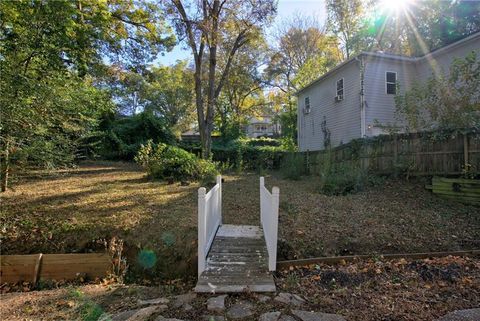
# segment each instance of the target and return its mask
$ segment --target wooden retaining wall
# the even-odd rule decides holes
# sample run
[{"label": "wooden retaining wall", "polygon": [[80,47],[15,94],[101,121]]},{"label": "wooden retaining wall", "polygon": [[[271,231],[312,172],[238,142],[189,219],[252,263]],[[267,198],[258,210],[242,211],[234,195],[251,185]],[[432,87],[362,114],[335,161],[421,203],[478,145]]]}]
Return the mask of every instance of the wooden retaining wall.
[{"label": "wooden retaining wall", "polygon": [[0,255],[0,283],[13,283],[25,281],[35,284],[38,280],[73,280],[82,277],[91,279],[105,277],[111,268],[111,259],[109,255],[105,253],[90,253],[86,254],[42,254],[20,255]]},{"label": "wooden retaining wall", "polygon": [[311,173],[318,173],[326,156],[331,157],[332,162],[358,166],[373,173],[380,174],[406,173],[411,176],[456,175],[462,174],[462,170],[465,164],[470,164],[472,169],[475,173],[480,174],[480,137],[478,133],[471,132],[443,139],[432,139],[441,133],[421,133],[399,134],[388,136],[382,136],[366,139],[361,139],[333,148],[328,151],[303,152],[307,170]]}]

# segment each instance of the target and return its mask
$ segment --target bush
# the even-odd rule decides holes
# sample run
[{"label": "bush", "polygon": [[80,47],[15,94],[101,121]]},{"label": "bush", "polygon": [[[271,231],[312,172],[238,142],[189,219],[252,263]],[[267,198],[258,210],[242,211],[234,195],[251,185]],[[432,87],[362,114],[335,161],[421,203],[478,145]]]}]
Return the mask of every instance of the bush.
[{"label": "bush", "polygon": [[180,148],[162,143],[155,144],[149,140],[146,145],[142,145],[135,157],[135,161],[141,165],[147,172],[150,177],[176,181],[197,180],[207,182],[214,181],[217,171],[215,164],[209,161],[200,159],[193,154]]},{"label": "bush", "polygon": [[353,166],[349,166],[344,164],[340,164],[330,168],[330,169],[324,172],[321,178],[321,187],[320,185],[321,192],[327,195],[345,195],[349,193],[353,193],[362,190],[365,184],[367,176],[366,173],[357,167]]},{"label": "bush", "polygon": [[297,180],[302,176],[306,174],[306,168],[305,164],[304,155],[299,153],[286,153],[283,158],[281,164],[280,170],[283,176],[288,179]]},{"label": "bush", "polygon": [[132,160],[135,156],[140,148],[140,146],[150,140],[156,143],[160,142],[169,144],[175,141],[173,134],[166,124],[164,120],[148,112],[144,112],[133,116],[104,115],[100,128],[104,134],[98,152],[104,158],[115,160]]},{"label": "bush", "polygon": [[384,182],[384,178],[379,176],[368,174],[367,171],[363,170],[357,166],[342,163],[331,166],[325,166],[325,170],[321,170],[321,181],[320,190],[323,194],[330,195],[344,195],[358,192],[369,186],[375,186],[380,185]]}]

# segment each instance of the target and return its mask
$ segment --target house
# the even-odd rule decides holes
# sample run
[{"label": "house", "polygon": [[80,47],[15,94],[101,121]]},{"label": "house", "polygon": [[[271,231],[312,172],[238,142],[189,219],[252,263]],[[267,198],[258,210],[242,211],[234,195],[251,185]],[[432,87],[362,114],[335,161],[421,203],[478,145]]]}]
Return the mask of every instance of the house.
[{"label": "house", "polygon": [[248,124],[245,127],[245,132],[246,136],[251,138],[266,137],[278,137],[280,133],[281,129],[280,128],[280,124],[276,121],[272,115],[262,115],[264,116],[252,117],[248,120]]},{"label": "house", "polygon": [[[181,135],[181,140],[185,142],[200,142],[201,140],[200,134],[198,130],[194,128],[180,134]],[[220,139],[220,135],[213,133],[212,134],[212,139],[213,141],[218,140]]]},{"label": "house", "polygon": [[297,92],[298,104],[297,108],[298,142],[300,151],[323,150],[328,143],[333,147],[346,143],[357,138],[377,136],[386,133],[379,124],[386,125],[395,121],[395,105],[394,98],[397,91],[403,92],[418,83],[426,80],[434,74],[446,72],[455,57],[464,57],[472,51],[480,52],[480,32],[428,53],[419,57],[410,57],[378,52],[364,52],[340,64],[308,85]]}]

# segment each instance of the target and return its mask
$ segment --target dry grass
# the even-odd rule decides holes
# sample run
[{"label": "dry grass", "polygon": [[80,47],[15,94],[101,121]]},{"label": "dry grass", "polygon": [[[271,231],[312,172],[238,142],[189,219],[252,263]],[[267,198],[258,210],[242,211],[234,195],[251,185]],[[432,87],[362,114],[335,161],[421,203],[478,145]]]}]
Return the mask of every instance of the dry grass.
[{"label": "dry grass", "polygon": [[[185,186],[148,180],[140,169],[133,164],[98,162],[84,164],[75,170],[54,172],[47,176],[26,179],[18,183],[15,188],[2,195],[2,254],[45,253],[83,251],[98,247],[93,240],[119,237],[126,242],[126,253],[130,260],[131,269],[135,270],[135,257],[140,249],[151,248],[159,256],[157,276],[178,275],[195,271],[197,213],[196,208],[198,183]],[[311,177],[298,181],[287,181],[275,175],[266,176],[267,186],[278,185],[281,191],[280,218],[280,258],[288,258],[329,255],[454,250],[478,248],[480,237],[480,217],[476,208],[442,200],[425,190],[422,183],[388,181],[383,185],[354,195],[342,196],[325,196],[318,193],[318,180]],[[259,224],[258,175],[253,174],[225,175],[224,194],[224,222],[235,224]]]}]

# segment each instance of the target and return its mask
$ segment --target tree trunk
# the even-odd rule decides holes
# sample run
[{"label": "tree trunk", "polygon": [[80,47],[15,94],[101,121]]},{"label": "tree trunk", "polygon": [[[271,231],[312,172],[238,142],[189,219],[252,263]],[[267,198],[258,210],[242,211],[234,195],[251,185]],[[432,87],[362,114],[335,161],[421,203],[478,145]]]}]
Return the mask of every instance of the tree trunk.
[{"label": "tree trunk", "polygon": [[6,143],[5,150],[3,155],[0,160],[1,174],[1,192],[5,192],[8,186],[8,180],[10,163],[9,154],[9,147],[8,143]]}]

